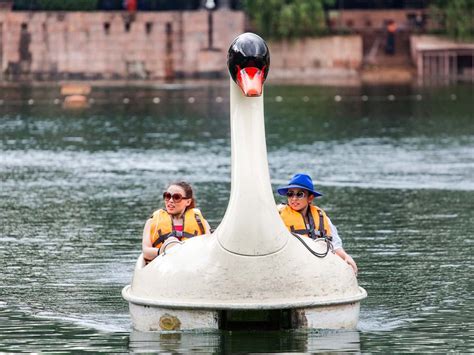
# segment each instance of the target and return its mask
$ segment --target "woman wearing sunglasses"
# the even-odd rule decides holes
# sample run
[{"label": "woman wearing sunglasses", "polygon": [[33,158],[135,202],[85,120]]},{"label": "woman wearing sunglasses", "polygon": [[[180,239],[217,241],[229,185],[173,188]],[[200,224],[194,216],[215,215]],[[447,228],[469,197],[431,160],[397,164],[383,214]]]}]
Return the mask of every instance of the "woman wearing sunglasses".
[{"label": "woman wearing sunglasses", "polygon": [[288,184],[277,189],[279,194],[287,197],[289,203],[278,206],[279,212],[285,224],[290,231],[294,233],[315,239],[319,237],[326,237],[331,241],[335,253],[349,264],[353,269],[356,275],[358,270],[355,262],[350,255],[347,254],[342,247],[342,241],[338,234],[336,227],[335,227],[322,209],[316,206],[312,205],[314,198],[323,195],[315,190],[310,176],[305,174],[295,174]]},{"label": "woman wearing sunglasses", "polygon": [[145,260],[148,263],[161,253],[171,246],[193,237],[210,233],[210,227],[207,221],[203,217],[199,209],[195,208],[196,201],[193,195],[192,187],[187,183],[182,181],[170,184],[166,191],[162,194],[165,205],[165,209],[160,209],[154,212],[153,214],[147,221],[144,228],[142,244],[142,249]]}]

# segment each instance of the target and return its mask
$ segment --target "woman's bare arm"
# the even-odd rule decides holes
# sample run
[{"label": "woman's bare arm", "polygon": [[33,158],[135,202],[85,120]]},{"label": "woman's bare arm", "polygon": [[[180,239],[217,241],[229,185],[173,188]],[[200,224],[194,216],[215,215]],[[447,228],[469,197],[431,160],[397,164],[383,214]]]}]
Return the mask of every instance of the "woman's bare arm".
[{"label": "woman's bare arm", "polygon": [[143,231],[142,246],[142,251],[145,259],[149,260],[153,260],[158,254],[159,249],[154,247],[153,247],[150,234],[151,232],[151,226],[152,218],[148,219],[146,223]]},{"label": "woman's bare arm", "polygon": [[357,275],[358,271],[357,265],[351,256],[345,252],[343,248],[338,248],[340,249],[335,250],[335,253],[350,265],[353,269],[356,275]]}]

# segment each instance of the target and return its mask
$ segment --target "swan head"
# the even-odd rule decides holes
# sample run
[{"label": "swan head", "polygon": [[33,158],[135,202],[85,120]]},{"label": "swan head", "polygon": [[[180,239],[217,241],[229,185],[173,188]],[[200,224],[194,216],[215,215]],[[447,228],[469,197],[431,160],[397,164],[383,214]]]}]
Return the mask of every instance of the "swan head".
[{"label": "swan head", "polygon": [[228,52],[228,66],[229,72],[233,80],[241,89],[245,96],[252,97],[261,96],[262,92],[263,84],[268,74],[270,62],[270,57],[269,50],[264,40],[259,36],[253,33],[243,33],[236,38],[232,43]]}]

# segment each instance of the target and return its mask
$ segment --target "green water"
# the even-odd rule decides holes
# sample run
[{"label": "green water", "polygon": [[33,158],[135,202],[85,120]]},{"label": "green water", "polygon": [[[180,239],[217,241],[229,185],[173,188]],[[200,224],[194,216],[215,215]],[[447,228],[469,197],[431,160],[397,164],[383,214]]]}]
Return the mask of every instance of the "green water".
[{"label": "green water", "polygon": [[310,173],[324,195],[318,202],[337,225],[347,251],[356,259],[360,270],[359,283],[370,295],[362,304],[357,331],[214,332],[210,333],[143,334],[131,330],[128,306],[119,293],[130,282],[135,261],[139,254],[143,224],[151,212],[163,204],[159,197],[169,181],[183,178],[193,183],[201,210],[215,228],[223,217],[230,192],[230,147],[228,82],[211,84],[171,85],[161,88],[94,88],[91,96],[95,101],[86,109],[72,110],[55,103],[59,88],[0,88],[0,242],[0,351],[14,351],[165,352],[314,352],[318,351],[363,352],[474,352],[474,327],[473,272],[474,141],[473,86],[421,88],[405,87],[330,88],[299,86],[267,86],[265,94],[266,129],[271,179],[275,186],[285,183],[294,172]]}]

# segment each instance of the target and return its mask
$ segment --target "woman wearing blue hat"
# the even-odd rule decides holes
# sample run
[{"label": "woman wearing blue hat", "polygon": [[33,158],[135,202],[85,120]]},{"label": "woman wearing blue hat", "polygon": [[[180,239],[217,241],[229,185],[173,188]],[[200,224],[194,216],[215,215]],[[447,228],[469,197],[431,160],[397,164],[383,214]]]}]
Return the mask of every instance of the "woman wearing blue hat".
[{"label": "woman wearing blue hat", "polygon": [[342,247],[342,241],[338,234],[336,227],[335,227],[322,209],[311,204],[315,197],[322,196],[322,194],[314,190],[314,186],[311,177],[306,174],[296,174],[286,186],[279,187],[277,190],[279,195],[286,196],[288,200],[287,204],[278,205],[279,212],[285,224],[290,231],[294,233],[315,239],[319,237],[326,237],[331,241],[335,253],[349,264],[357,275],[358,268],[355,262],[350,255],[347,254]]}]

